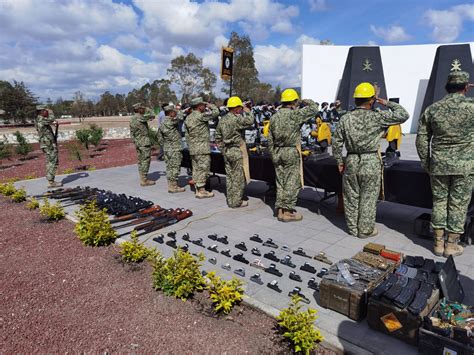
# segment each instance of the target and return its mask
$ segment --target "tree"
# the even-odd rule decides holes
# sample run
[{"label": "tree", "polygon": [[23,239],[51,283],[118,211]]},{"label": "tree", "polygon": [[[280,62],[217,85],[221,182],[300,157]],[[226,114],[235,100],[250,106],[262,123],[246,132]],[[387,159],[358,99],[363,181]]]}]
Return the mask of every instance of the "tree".
[{"label": "tree", "polygon": [[233,56],[233,90],[232,94],[239,96],[243,99],[245,98],[254,96],[254,90],[258,85],[260,83],[258,77],[258,70],[256,69],[252,45],[249,36],[239,36],[237,32],[232,32],[229,42],[229,47],[233,48],[234,51]]},{"label": "tree", "polygon": [[71,112],[73,116],[79,117],[79,121],[81,122],[81,119],[86,116],[87,112],[87,104],[85,100],[84,95],[79,91],[78,91],[74,93],[73,103],[71,108]]},{"label": "tree", "polygon": [[105,93],[100,96],[100,100],[98,102],[96,106],[97,111],[103,116],[110,116],[117,115],[120,108],[116,98],[117,97],[113,95],[108,91],[105,92]]},{"label": "tree", "polygon": [[182,102],[188,102],[194,96],[202,92],[212,92],[216,81],[216,75],[207,68],[203,67],[202,59],[196,56],[192,53],[190,53],[186,56],[178,56],[171,61],[171,67],[167,71],[171,81],[178,85],[182,94]]},{"label": "tree", "polygon": [[37,103],[37,99],[23,82],[18,82],[14,80],[13,85],[6,81],[0,81],[0,108],[6,111],[6,119],[12,119],[16,122],[25,123],[27,119],[30,119],[34,118],[35,112],[35,106]]}]

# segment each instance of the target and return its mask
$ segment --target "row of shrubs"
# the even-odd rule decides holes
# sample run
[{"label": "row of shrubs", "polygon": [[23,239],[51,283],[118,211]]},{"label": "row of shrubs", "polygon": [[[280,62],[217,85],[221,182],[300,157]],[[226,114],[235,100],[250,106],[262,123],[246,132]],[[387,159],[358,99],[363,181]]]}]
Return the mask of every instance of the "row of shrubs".
[{"label": "row of shrubs", "polygon": [[[139,263],[146,260],[150,262],[153,269],[152,276],[154,289],[162,291],[165,295],[177,297],[184,301],[192,297],[195,292],[207,290],[214,307],[216,313],[229,314],[234,306],[241,301],[244,293],[242,281],[234,277],[230,280],[224,280],[213,271],[203,276],[200,269],[205,258],[203,254],[195,256],[179,247],[170,258],[165,258],[158,250],[148,248],[138,240],[137,232],[132,232],[130,240],[120,244],[120,254],[125,263]],[[313,325],[317,317],[314,309],[303,310],[299,297],[293,297],[288,308],[282,310],[277,319],[283,336],[291,342],[296,352],[309,353],[323,338],[320,333]],[[78,222],[75,227],[75,232],[83,244],[87,246],[108,246],[116,240],[117,234],[111,225],[106,209],[99,209],[95,201],[91,201],[81,206],[76,215]],[[45,198],[42,205],[33,197],[27,204],[28,209],[39,208],[42,216],[46,219],[52,221],[58,220],[64,217],[64,211],[59,203],[51,204]],[[16,202],[26,201],[26,193],[24,189],[16,189],[12,182],[0,184],[0,193]]]}]

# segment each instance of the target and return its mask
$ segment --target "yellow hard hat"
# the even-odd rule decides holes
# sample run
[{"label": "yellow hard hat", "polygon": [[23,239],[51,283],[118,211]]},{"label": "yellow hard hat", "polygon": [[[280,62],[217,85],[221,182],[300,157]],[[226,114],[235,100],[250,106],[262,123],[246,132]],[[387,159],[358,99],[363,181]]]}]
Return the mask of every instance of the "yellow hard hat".
[{"label": "yellow hard hat", "polygon": [[375,89],[373,85],[367,82],[363,82],[356,86],[353,97],[356,98],[370,98],[374,96],[375,96]]},{"label": "yellow hard hat", "polygon": [[291,102],[299,99],[299,96],[297,92],[293,89],[286,89],[282,92],[281,97],[281,102]]},{"label": "yellow hard hat", "polygon": [[234,108],[240,106],[244,107],[243,106],[243,104],[241,100],[238,96],[233,96],[229,98],[227,102],[227,108]]}]

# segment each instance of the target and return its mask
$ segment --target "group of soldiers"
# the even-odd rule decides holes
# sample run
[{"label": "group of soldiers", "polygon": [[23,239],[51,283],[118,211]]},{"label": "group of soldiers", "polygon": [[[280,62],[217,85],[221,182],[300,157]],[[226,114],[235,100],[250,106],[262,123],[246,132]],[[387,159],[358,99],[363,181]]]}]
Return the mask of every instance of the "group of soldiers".
[{"label": "group of soldiers", "polygon": [[[474,101],[465,95],[469,88],[469,74],[465,72],[453,72],[447,79],[446,88],[448,95],[426,109],[420,119],[416,145],[423,166],[430,175],[433,195],[433,207],[432,224],[435,236],[434,254],[447,256],[462,254],[463,248],[458,244],[460,235],[464,232],[464,224],[473,186],[474,162]],[[354,95],[356,107],[341,117],[334,134],[332,151],[339,171],[342,175],[345,216],[349,234],[360,239],[378,235],[375,223],[377,201],[383,193],[383,166],[378,143],[389,126],[401,124],[409,118],[408,112],[399,104],[377,97],[375,86],[369,83],[361,83],[355,88]],[[318,104],[311,100],[301,100],[294,89],[285,89],[281,95],[281,107],[271,116],[267,135],[269,152],[275,169],[277,194],[275,206],[277,220],[284,222],[302,221],[303,216],[295,210],[298,194],[304,183],[300,127],[319,114]],[[206,183],[210,175],[210,142],[209,121],[219,116],[219,109],[213,104],[205,102],[200,96],[191,100],[190,107],[185,110],[171,104],[164,107],[165,117],[157,132],[158,143],[163,148],[168,184],[168,192],[177,194],[186,190],[177,184],[182,160],[181,121],[185,120],[184,130],[192,165],[192,180],[195,186],[195,197],[200,199],[214,197],[213,193],[206,190]],[[226,174],[227,203],[230,208],[246,207],[248,203],[244,194],[246,185],[250,180],[247,150],[243,132],[254,123],[254,116],[249,105],[236,96],[228,98],[226,106],[229,111],[220,118],[216,128],[215,140],[224,157]],[[151,147],[148,123],[155,116],[142,104],[134,104],[134,114],[130,121],[131,136],[136,147],[141,186],[148,186],[156,184],[147,175],[150,167]],[[44,106],[37,106],[38,118],[36,124],[40,137],[41,147],[47,156],[47,176],[50,187],[60,186],[54,179],[57,163],[57,150],[51,125],[55,122]],[[385,106],[386,110],[374,109],[374,103]],[[343,147],[347,148],[347,156],[343,157]]]}]

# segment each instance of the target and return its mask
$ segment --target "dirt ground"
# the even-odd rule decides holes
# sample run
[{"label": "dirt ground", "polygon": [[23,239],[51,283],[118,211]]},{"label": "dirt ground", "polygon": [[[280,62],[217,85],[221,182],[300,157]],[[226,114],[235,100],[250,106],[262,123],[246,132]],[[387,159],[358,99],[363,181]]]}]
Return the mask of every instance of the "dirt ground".
[{"label": "dirt ground", "polygon": [[[73,225],[67,219],[56,223],[42,223],[38,211],[28,211],[23,204],[15,204],[0,196],[0,272],[1,278],[0,299],[0,348],[2,353],[10,354],[17,353],[115,352],[218,353],[290,353],[288,345],[275,331],[275,321],[258,311],[242,305],[237,307],[228,317],[215,317],[211,311],[211,304],[204,293],[200,293],[192,300],[184,302],[153,290],[151,286],[151,267],[145,264],[137,269],[121,264],[116,246],[97,248],[83,246],[73,232]],[[333,353],[321,348],[322,353],[329,354]]]}]

